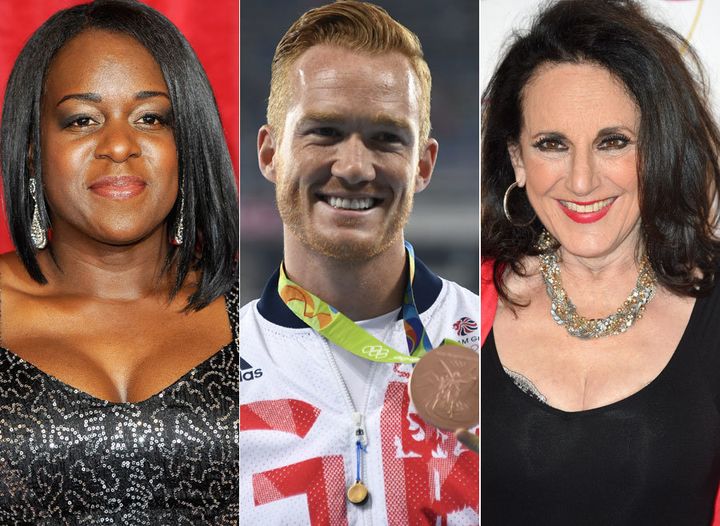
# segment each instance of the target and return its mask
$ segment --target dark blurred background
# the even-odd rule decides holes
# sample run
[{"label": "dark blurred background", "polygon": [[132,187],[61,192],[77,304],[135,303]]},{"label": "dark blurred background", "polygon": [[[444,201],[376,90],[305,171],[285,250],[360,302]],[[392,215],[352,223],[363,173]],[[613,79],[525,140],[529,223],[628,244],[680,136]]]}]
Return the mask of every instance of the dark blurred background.
[{"label": "dark blurred background", "polygon": [[[433,78],[432,107],[432,134],[440,143],[438,162],[429,188],[416,196],[415,208],[406,230],[406,238],[412,242],[419,257],[440,275],[477,292],[479,275],[478,256],[479,212],[479,144],[478,23],[478,0],[453,0],[441,2],[434,0],[382,0],[376,2],[420,38]],[[274,200],[274,186],[263,178],[256,165],[256,131],[265,121],[266,102],[269,93],[270,67],[276,44],[292,23],[306,10],[328,3],[327,1],[293,0],[272,1],[244,0],[241,4],[241,162],[241,304],[259,296],[266,280],[278,265],[282,256],[282,231]]]}]

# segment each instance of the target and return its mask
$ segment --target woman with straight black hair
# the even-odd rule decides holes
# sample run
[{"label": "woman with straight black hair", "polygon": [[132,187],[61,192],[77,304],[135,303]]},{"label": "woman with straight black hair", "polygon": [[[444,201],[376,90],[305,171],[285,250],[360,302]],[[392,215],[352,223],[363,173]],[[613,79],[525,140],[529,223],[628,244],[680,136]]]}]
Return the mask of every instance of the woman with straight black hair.
[{"label": "woman with straight black hair", "polygon": [[11,235],[17,251],[0,258],[0,523],[46,524],[236,524],[238,513],[238,411],[237,297],[238,211],[234,176],[212,90],[197,57],[176,27],[158,12],[134,0],[99,0],[58,12],[32,35],[16,62],[8,83],[2,114],[1,155],[6,207]]},{"label": "woman with straight black hair", "polygon": [[708,107],[701,65],[689,44],[674,31],[647,16],[638,2],[627,0],[559,0],[544,8],[526,33],[514,35],[483,95],[482,144],[482,258],[499,299],[492,327],[482,347],[482,516],[485,524],[520,525],[711,525],[720,471],[720,288],[715,287],[720,243],[717,237],[720,135]]}]

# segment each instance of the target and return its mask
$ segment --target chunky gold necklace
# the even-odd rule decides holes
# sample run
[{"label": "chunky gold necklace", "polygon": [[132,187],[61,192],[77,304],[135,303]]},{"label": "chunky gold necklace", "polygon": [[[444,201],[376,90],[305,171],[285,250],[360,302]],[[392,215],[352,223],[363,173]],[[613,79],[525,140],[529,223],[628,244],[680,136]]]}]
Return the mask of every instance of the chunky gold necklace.
[{"label": "chunky gold necklace", "polygon": [[596,338],[620,334],[628,330],[634,322],[641,318],[647,304],[653,296],[655,291],[656,276],[645,254],[640,261],[640,270],[635,287],[617,311],[604,318],[591,319],[585,318],[579,315],[575,306],[562,286],[558,261],[557,249],[552,248],[556,243],[552,237],[547,231],[543,231],[537,244],[538,248],[543,251],[540,255],[540,271],[546,286],[546,290],[551,301],[551,316],[559,325],[564,326],[570,335],[584,339]]}]

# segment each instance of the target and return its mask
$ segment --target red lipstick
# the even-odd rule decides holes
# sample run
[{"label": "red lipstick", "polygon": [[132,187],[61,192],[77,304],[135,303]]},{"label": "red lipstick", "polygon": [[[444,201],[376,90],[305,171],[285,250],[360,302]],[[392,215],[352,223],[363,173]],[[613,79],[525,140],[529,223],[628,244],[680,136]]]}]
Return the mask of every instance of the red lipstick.
[{"label": "red lipstick", "polygon": [[123,200],[130,199],[138,195],[144,191],[146,184],[142,179],[134,176],[107,176],[101,178],[93,183],[89,188],[94,193],[102,197],[115,200]]},{"label": "red lipstick", "polygon": [[[615,197],[610,199],[585,202],[571,201],[557,201],[561,209],[572,221],[577,223],[586,224],[597,222],[607,215],[612,205],[615,201]],[[584,209],[592,208],[596,203],[600,203],[599,210],[584,211]]]}]

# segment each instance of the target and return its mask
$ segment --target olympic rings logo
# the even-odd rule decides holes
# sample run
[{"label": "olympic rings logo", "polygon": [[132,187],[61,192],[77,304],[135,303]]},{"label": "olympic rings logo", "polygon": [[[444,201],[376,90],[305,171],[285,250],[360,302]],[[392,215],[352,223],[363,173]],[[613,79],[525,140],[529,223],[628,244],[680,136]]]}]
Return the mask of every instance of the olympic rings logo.
[{"label": "olympic rings logo", "polygon": [[364,355],[372,359],[385,359],[389,354],[389,350],[381,346],[373,345],[368,345],[363,347],[361,351]]}]

